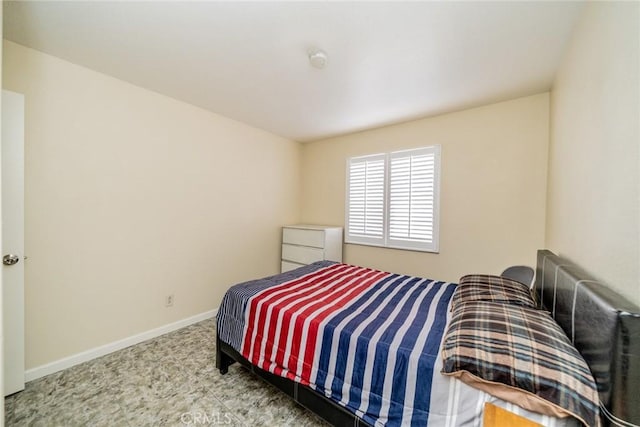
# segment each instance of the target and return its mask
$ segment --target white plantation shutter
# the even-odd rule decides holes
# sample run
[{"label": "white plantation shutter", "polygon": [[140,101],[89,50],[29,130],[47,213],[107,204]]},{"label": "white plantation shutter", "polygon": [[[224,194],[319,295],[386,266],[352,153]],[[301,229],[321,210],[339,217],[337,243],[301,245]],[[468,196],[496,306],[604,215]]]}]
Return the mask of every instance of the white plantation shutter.
[{"label": "white plantation shutter", "polygon": [[391,153],[389,157],[389,187],[388,246],[431,251],[438,251],[437,239],[438,187],[439,145],[427,148]]},{"label": "white plantation shutter", "polygon": [[438,220],[440,145],[423,148],[349,159],[347,169],[346,242],[434,252],[438,252]]},{"label": "white plantation shutter", "polygon": [[351,243],[384,244],[385,172],[385,161],[386,155],[378,155],[354,158],[350,159],[348,165],[347,230],[346,241]]}]

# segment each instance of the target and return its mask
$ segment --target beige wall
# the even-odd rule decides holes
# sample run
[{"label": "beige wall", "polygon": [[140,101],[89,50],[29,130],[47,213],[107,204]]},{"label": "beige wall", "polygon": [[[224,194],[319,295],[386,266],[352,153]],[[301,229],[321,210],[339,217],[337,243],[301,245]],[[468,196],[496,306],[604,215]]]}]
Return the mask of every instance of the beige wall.
[{"label": "beige wall", "polygon": [[[27,369],[218,307],[224,291],[235,282],[278,272],[279,264],[280,225],[298,221],[300,148],[299,144],[7,41],[4,45],[4,88],[26,94],[26,255],[26,345]],[[167,294],[175,294],[175,306],[166,309],[164,303]]]},{"label": "beige wall", "polygon": [[348,157],[436,144],[442,145],[440,254],[435,254],[353,245],[345,245],[345,262],[397,272],[455,281],[466,272],[498,272],[510,265],[523,263],[535,265],[535,251],[544,245],[546,181],[547,167],[549,98],[547,93],[477,108],[306,144],[302,151],[302,218],[304,222],[344,225],[344,210],[346,161]]},{"label": "beige wall", "polygon": [[576,29],[553,86],[551,101],[551,130],[548,205],[546,239],[548,248],[575,261],[635,302],[640,304],[640,194],[639,190],[640,102],[639,70],[640,4],[636,2],[595,2],[589,3]]}]

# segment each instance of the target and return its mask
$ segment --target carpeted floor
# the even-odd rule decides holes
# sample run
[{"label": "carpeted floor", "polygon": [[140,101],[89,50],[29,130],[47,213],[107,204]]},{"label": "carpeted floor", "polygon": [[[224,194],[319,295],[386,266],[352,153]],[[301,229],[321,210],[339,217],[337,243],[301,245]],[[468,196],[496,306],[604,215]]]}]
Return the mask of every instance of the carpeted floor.
[{"label": "carpeted floor", "polygon": [[237,364],[230,367],[228,375],[221,375],[215,368],[215,320],[208,320],[28,383],[25,390],[5,398],[5,421],[7,426],[182,426],[196,426],[226,425],[233,426],[325,426],[324,422],[295,403],[280,391],[256,378]]}]

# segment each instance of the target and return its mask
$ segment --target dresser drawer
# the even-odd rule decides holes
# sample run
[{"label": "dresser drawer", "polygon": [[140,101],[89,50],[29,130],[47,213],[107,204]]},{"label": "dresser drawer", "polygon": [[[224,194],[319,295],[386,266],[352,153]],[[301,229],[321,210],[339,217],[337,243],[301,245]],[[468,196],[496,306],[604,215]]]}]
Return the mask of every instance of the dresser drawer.
[{"label": "dresser drawer", "polygon": [[304,264],[300,264],[287,261],[282,260],[284,261],[281,261],[281,273],[295,269],[304,266]]},{"label": "dresser drawer", "polygon": [[325,259],[324,258],[324,251],[323,249],[285,244],[282,244],[282,260],[284,260],[302,264],[308,264]]},{"label": "dresser drawer", "polygon": [[325,234],[324,230],[301,229],[291,228],[283,228],[283,243],[286,243],[295,245],[310,246],[318,248],[324,248]]}]

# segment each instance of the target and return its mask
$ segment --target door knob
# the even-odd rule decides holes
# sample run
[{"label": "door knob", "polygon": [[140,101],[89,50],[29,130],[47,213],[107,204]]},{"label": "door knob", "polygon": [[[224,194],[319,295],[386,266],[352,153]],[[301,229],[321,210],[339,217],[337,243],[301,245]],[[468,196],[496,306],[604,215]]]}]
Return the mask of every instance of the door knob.
[{"label": "door knob", "polygon": [[13,265],[18,263],[20,259],[19,256],[13,254],[3,255],[3,264],[6,265]]}]

